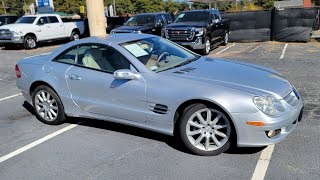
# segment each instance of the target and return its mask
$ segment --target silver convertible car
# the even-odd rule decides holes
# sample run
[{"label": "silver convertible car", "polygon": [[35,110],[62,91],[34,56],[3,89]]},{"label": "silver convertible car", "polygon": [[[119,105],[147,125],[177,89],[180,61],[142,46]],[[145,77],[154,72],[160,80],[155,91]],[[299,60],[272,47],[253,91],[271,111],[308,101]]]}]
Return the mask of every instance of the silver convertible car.
[{"label": "silver convertible car", "polygon": [[115,34],[104,38],[98,37],[93,37],[71,42],[47,54],[26,58],[18,62],[15,68],[17,79],[17,85],[28,102],[33,105],[38,119],[44,123],[53,125],[63,123],[67,116],[100,119],[130,125],[170,135],[178,135],[187,148],[199,155],[217,155],[227,150],[232,143],[241,146],[264,146],[276,143],[284,139],[294,128],[301,119],[303,104],[301,97],[293,86],[277,72],[270,68],[242,62],[204,57],[196,54],[178,45],[157,36],[142,34]]}]

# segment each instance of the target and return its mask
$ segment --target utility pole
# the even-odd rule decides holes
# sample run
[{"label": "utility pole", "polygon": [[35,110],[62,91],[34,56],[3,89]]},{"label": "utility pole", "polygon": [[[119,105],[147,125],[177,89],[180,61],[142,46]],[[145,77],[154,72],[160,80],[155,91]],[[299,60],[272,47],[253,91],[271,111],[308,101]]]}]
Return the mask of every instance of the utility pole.
[{"label": "utility pole", "polygon": [[86,0],[87,8],[87,12],[88,22],[89,24],[90,36],[105,36],[106,34],[106,19],[104,13],[104,4],[103,0]]}]

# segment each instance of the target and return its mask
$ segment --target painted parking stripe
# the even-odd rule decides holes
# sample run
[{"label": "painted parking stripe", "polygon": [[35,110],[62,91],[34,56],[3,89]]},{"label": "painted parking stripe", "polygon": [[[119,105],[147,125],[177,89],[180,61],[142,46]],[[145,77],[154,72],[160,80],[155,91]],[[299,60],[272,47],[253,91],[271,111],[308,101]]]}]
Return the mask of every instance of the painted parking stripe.
[{"label": "painted parking stripe", "polygon": [[262,44],[260,44],[260,45],[256,47],[249,51],[250,52],[252,52],[256,50],[262,46]]},{"label": "painted parking stripe", "polygon": [[267,171],[270,160],[275,146],[273,145],[269,145],[268,147],[263,150],[257,163],[256,167],[252,176],[251,180],[263,180]]},{"label": "painted parking stripe", "polygon": [[80,124],[72,124],[68,126],[59,130],[44,137],[27,145],[12,152],[2,157],[0,157],[0,163],[1,163],[7,160],[24,152],[46,141],[67,131],[68,131],[78,126]]},{"label": "painted parking stripe", "polygon": [[220,54],[225,51],[234,46],[235,46],[235,43],[231,44],[233,45],[227,47],[216,53],[216,54]]},{"label": "painted parking stripe", "polygon": [[287,47],[288,47],[288,43],[286,43],[281,54],[280,59],[283,59],[285,55]]},{"label": "painted parking stripe", "polygon": [[6,97],[2,98],[0,98],[0,102],[5,100],[9,99],[22,95],[22,93],[20,93]]}]

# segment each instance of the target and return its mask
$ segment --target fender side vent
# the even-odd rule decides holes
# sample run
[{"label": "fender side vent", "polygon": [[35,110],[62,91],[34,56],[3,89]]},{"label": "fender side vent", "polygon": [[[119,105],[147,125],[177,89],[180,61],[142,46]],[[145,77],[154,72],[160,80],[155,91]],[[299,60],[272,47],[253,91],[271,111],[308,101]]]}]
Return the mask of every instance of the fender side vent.
[{"label": "fender side vent", "polygon": [[154,105],[150,105],[150,110],[154,112],[154,113],[161,114],[167,114],[168,110],[168,107],[166,105],[156,104]]}]

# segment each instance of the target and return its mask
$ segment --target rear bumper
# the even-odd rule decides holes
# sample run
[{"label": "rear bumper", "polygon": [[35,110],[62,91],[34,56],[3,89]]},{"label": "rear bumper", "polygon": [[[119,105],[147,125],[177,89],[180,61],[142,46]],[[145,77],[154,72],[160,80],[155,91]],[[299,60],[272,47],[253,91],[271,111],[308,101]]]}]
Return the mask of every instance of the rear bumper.
[{"label": "rear bumper", "polygon": [[[299,104],[292,108],[284,115],[280,117],[273,118],[266,115],[260,111],[255,113],[250,114],[242,113],[232,113],[234,120],[235,127],[237,132],[237,143],[239,147],[252,147],[265,146],[277,143],[285,139],[294,129],[302,118],[303,108],[303,104],[301,100],[300,100]],[[252,120],[260,121],[264,122],[265,126],[261,126],[259,127],[246,124],[247,121],[254,121]],[[269,138],[265,133],[271,130],[278,130],[279,134],[271,138]]]}]

